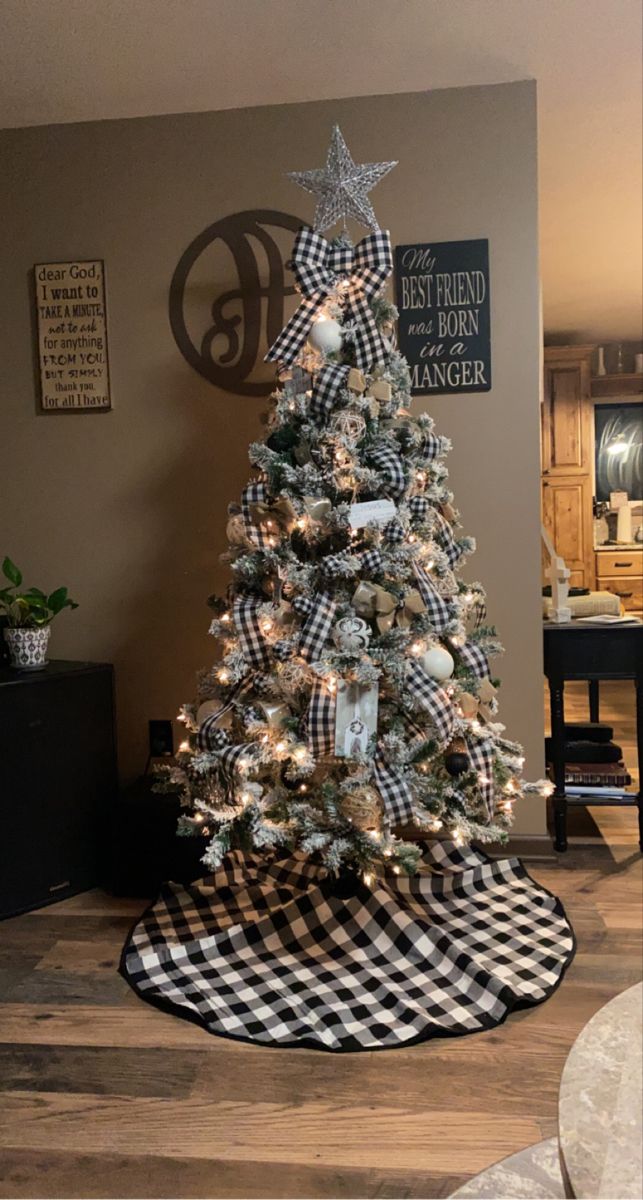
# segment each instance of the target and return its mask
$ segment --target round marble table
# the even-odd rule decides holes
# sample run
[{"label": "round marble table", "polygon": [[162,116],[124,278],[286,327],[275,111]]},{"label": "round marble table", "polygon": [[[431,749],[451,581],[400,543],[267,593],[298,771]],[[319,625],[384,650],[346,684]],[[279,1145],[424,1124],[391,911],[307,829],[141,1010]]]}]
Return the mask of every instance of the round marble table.
[{"label": "round marble table", "polygon": [[579,1035],[566,1062],[561,1079],[559,1110],[559,1139],[561,1160],[573,1197],[595,1200],[639,1200],[643,1194],[641,1097],[642,1093],[642,1043],[643,984],[637,984],[616,997],[596,1013]]}]

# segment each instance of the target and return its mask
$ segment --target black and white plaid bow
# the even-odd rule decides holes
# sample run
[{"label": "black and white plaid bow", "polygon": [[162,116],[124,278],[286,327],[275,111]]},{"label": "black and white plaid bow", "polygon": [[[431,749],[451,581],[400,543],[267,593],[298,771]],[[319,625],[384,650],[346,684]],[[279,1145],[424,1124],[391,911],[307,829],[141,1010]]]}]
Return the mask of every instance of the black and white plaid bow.
[{"label": "black and white plaid bow", "polygon": [[328,640],[336,608],[335,602],[325,591],[316,596],[302,631],[299,649],[300,655],[308,662],[312,662],[319,658]]},{"label": "black and white plaid bow", "polygon": [[454,724],[455,716],[452,703],[447,695],[434,679],[428,676],[419,663],[412,659],[408,661],[406,682],[416,700],[429,714],[441,741],[445,742],[450,739]]},{"label": "black and white plaid bow", "polygon": [[260,626],[259,609],[264,601],[251,597],[237,596],[234,601],[233,608],[233,619],[243,656],[251,666],[262,669],[269,665],[270,657],[268,647]]},{"label": "black and white plaid bow", "polygon": [[366,237],[355,246],[333,244],[309,227],[303,227],[296,236],[292,258],[292,266],[298,288],[304,299],[266,355],[266,361],[279,361],[287,365],[294,362],[309,333],[312,322],[328,296],[335,288],[339,279],[345,279],[348,285],[344,311],[345,320],[355,322],[354,340],[357,364],[363,371],[386,361],[387,352],[385,344],[375,324],[369,301],[377,295],[392,269],[392,251],[388,232],[379,230]]},{"label": "black and white plaid bow", "polygon": [[339,394],[346,384],[350,367],[346,365],[340,365],[328,363],[317,374],[312,390],[312,394],[309,407],[310,415],[317,421],[322,421],[329,416],[336,404]]},{"label": "black and white plaid bow", "polygon": [[478,774],[478,785],[483,798],[488,819],[493,821],[494,811],[494,790],[493,771],[494,755],[491,742],[488,738],[483,740],[470,740],[467,745],[468,753],[473,767]]},{"label": "black and white plaid bow", "polygon": [[412,795],[400,768],[395,769],[385,762],[378,750],[374,766],[374,774],[376,785],[382,798],[386,821],[392,825],[400,824],[410,820],[413,814],[413,806]]},{"label": "black and white plaid bow", "polygon": [[488,660],[486,654],[476,643],[471,642],[467,642],[463,645],[455,648],[462,661],[471,671],[475,675],[481,679],[490,677],[490,670]]},{"label": "black and white plaid bow", "polygon": [[384,472],[388,480],[387,492],[392,498],[397,499],[402,495],[406,487],[406,480],[403,463],[399,454],[386,442],[380,442],[368,450],[368,465],[373,465]]},{"label": "black and white plaid bow", "polygon": [[426,607],[427,614],[431,621],[435,633],[439,634],[443,633],[453,619],[451,607],[447,601],[438,593],[428,575],[418,564],[414,564],[414,571],[417,581],[419,590]]},{"label": "black and white plaid bow", "polygon": [[315,756],[319,756],[334,753],[335,745],[335,730],[336,694],[330,690],[326,682],[322,679],[316,678],[313,684],[308,710],[307,725],[308,744],[311,751]]}]

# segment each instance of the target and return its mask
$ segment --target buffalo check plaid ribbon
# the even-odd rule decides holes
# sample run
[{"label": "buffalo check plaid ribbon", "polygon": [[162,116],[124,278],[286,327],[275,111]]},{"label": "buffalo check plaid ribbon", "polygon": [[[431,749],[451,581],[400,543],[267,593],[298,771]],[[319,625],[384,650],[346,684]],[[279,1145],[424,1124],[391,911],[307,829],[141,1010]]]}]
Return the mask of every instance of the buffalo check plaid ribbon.
[{"label": "buffalo check plaid ribbon", "polygon": [[257,748],[254,743],[243,743],[223,748],[219,753],[219,766],[222,778],[228,794],[232,792],[236,771],[245,766],[250,766],[256,754]]},{"label": "buffalo check plaid ribbon", "polygon": [[491,742],[487,739],[471,740],[467,745],[468,753],[473,767],[478,774],[478,785],[483,798],[488,819],[492,821],[494,814],[494,791],[493,772],[494,756]]},{"label": "buffalo check plaid ribbon", "polygon": [[429,433],[425,435],[421,453],[426,461],[432,461],[439,457],[444,456],[447,452],[448,439],[433,433]]},{"label": "buffalo check plaid ribbon", "polygon": [[482,595],[478,593],[475,598],[472,608],[473,626],[476,630],[482,626],[486,617],[487,612],[487,608],[485,599]]},{"label": "buffalo check plaid ribbon", "polygon": [[452,619],[451,609],[449,604],[436,590],[428,575],[418,564],[413,564],[419,590],[426,607],[426,612],[432,623],[434,630],[437,634],[443,633],[448,626]]},{"label": "buffalo check plaid ribbon", "polygon": [[438,544],[441,548],[446,556],[450,567],[454,567],[464,552],[462,546],[457,543],[454,537],[451,525],[441,513],[436,510],[435,514],[434,527],[435,537]]},{"label": "buffalo check plaid ribbon", "polygon": [[323,421],[329,416],[335,406],[340,392],[345,386],[350,367],[328,363],[317,374],[313,387],[309,408],[310,413],[314,420]]},{"label": "buffalo check plaid ribbon", "polygon": [[418,704],[428,712],[440,740],[444,743],[450,739],[454,724],[455,716],[452,704],[445,691],[440,687],[436,681],[429,677],[419,663],[411,659],[407,665],[406,682]]},{"label": "buffalo check plaid ribbon", "polygon": [[399,498],[406,489],[406,479],[402,460],[398,453],[386,442],[381,442],[370,449],[368,454],[369,464],[372,463],[386,474],[388,481],[388,492],[394,498]]},{"label": "buffalo check plaid ribbon", "polygon": [[456,647],[457,653],[462,661],[472,672],[477,677],[481,679],[490,677],[490,670],[487,656],[480,646],[472,642],[465,642],[464,645]]},{"label": "buffalo check plaid ribbon", "polygon": [[307,720],[307,732],[309,748],[315,756],[333,754],[335,747],[335,727],[336,697],[335,693],[331,692],[325,680],[316,678],[313,683],[309,704]]},{"label": "buffalo check plaid ribbon", "polygon": [[302,631],[299,649],[300,655],[308,662],[312,662],[319,658],[329,637],[336,607],[335,601],[325,591],[316,595],[314,603]]},{"label": "buffalo check plaid ribbon", "polygon": [[219,729],[217,724],[220,718],[233,707],[229,702],[216,712],[207,716],[199,727],[196,737],[197,746],[200,750],[207,751],[221,750],[230,742],[230,735],[223,729]]},{"label": "buffalo check plaid ribbon", "polygon": [[395,769],[388,764],[378,751],[374,765],[374,776],[376,785],[382,798],[385,818],[392,825],[400,824],[411,819],[413,814],[413,803],[411,791],[402,773],[400,768]]},{"label": "buffalo check plaid ribbon", "polygon": [[280,361],[287,365],[295,361],[306,339],[315,316],[341,278],[348,283],[345,299],[344,317],[355,324],[354,337],[357,365],[363,370],[385,362],[387,353],[386,346],[376,326],[369,303],[379,292],[392,270],[392,251],[388,232],[379,230],[366,237],[355,246],[331,243],[322,234],[304,226],[296,235],[291,262],[298,289],[303,297],[302,302],[266,355],[266,361]]},{"label": "buffalo check plaid ribbon", "polygon": [[268,535],[251,520],[251,505],[259,503],[265,503],[268,497],[268,489],[264,480],[251,480],[242,492],[241,499],[241,507],[248,536],[258,548],[264,549],[269,547]]},{"label": "buffalo check plaid ribbon", "polygon": [[233,618],[243,656],[251,666],[261,669],[269,665],[270,660],[268,646],[260,628],[259,617],[259,608],[264,601],[251,597],[237,596],[233,604]]}]

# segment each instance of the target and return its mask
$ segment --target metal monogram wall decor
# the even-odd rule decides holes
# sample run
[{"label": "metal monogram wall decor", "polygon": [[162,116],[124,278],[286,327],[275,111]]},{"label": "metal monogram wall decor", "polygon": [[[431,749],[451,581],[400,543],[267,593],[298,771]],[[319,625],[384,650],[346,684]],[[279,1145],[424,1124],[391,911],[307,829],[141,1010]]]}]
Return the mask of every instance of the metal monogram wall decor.
[{"label": "metal monogram wall decor", "polygon": [[285,264],[292,248],[292,236],[302,225],[301,219],[290,214],[273,210],[250,210],[228,216],[211,225],[195,238],[178,261],[170,286],[169,313],[172,332],[181,354],[194,369],[216,386],[228,392],[248,396],[265,396],[274,389],[274,368],[263,361],[268,348],[279,334],[285,322],[284,300],[295,293],[294,286],[285,282]]},{"label": "metal monogram wall decor", "polygon": [[395,251],[396,271],[396,301],[399,312],[398,339],[401,352],[408,360],[411,372],[413,394],[445,394],[489,391],[491,387],[490,309],[488,239],[397,246]]},{"label": "metal monogram wall decor", "polygon": [[111,401],[107,342],[104,264],[102,260],[80,260],[71,262],[36,264],[34,269],[39,355],[41,412],[45,413],[105,411],[111,409]]}]

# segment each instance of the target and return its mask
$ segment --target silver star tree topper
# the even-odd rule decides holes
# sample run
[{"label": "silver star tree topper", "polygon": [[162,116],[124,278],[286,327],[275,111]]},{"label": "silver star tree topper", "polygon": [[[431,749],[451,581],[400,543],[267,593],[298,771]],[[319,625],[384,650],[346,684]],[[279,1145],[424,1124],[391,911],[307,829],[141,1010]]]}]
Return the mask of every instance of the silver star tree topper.
[{"label": "silver star tree topper", "polygon": [[314,229],[319,232],[329,229],[341,218],[349,215],[371,230],[377,231],[379,227],[373,208],[366,195],[398,162],[369,163],[358,165],[354,163],[339,127],[334,125],[325,168],[304,171],[288,172],[288,178],[318,198],[315,214]]}]

